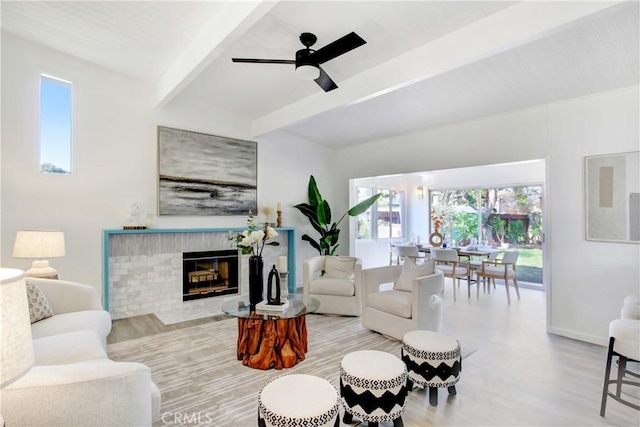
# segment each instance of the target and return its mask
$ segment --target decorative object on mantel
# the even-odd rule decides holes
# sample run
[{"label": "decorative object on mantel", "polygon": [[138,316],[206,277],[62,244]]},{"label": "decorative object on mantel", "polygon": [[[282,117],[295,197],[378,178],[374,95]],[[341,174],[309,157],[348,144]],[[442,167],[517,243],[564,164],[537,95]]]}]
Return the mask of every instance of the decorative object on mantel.
[{"label": "decorative object on mantel", "polygon": [[150,229],[154,227],[154,217],[153,213],[149,212],[147,213],[146,224],[146,228]]},{"label": "decorative object on mantel", "polygon": [[337,250],[340,230],[338,227],[340,223],[347,215],[352,216],[357,216],[367,211],[382,195],[382,193],[376,194],[357,204],[344,213],[337,222],[331,223],[331,210],[328,202],[322,198],[313,175],[311,175],[308,186],[308,203],[303,203],[293,206],[307,217],[313,227],[320,235],[318,242],[307,234],[302,235],[302,240],[306,241],[319,252],[320,255],[334,255]]},{"label": "decorative object on mantel", "polygon": [[266,225],[263,229],[259,229],[255,223],[254,218],[250,212],[247,221],[247,229],[241,233],[234,236],[230,233],[229,240],[235,240],[238,249],[245,255],[251,255],[249,258],[249,292],[250,304],[254,305],[263,300],[263,289],[264,285],[263,274],[263,263],[262,254],[265,245],[274,246],[279,246],[279,242],[267,242],[267,240],[277,236],[279,234],[270,226]]},{"label": "decorative object on mantel", "polygon": [[276,223],[277,227],[282,227],[282,206],[280,202],[278,202],[277,207],[277,218]]},{"label": "decorative object on mantel", "polygon": [[272,226],[272,227],[276,226],[276,224],[270,221],[271,217],[275,212],[274,208],[269,205],[265,205],[260,208],[260,213],[261,213],[265,216],[264,226]]},{"label": "decorative object on mantel", "polygon": [[140,211],[140,207],[137,203],[133,203],[130,208],[128,215],[128,224],[122,227],[125,230],[135,230],[146,229],[147,227],[142,225],[138,225],[138,219]]},{"label": "decorative object on mantel", "polygon": [[257,142],[246,141],[158,126],[158,168],[159,174],[158,215],[242,215],[249,211],[257,212]]},{"label": "decorative object on mantel", "polygon": [[13,258],[33,258],[38,260],[33,261],[31,269],[26,271],[25,275],[29,277],[34,277],[54,279],[58,279],[58,274],[56,270],[49,265],[49,261],[42,258],[52,258],[65,256],[65,241],[63,232],[55,230],[19,230],[16,235],[13,253]]},{"label": "decorative object on mantel", "polygon": [[640,243],[640,185],[638,178],[640,171],[640,151],[629,152],[585,157],[584,165],[585,173],[585,240],[627,243]]}]

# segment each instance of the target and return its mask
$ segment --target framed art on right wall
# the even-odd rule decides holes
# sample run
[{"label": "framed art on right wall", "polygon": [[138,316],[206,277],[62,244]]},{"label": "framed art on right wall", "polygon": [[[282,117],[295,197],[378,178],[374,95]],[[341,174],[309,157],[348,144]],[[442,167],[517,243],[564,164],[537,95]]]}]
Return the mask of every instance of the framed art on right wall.
[{"label": "framed art on right wall", "polygon": [[586,240],[631,243],[640,243],[640,151],[592,156],[585,157],[585,212]]}]

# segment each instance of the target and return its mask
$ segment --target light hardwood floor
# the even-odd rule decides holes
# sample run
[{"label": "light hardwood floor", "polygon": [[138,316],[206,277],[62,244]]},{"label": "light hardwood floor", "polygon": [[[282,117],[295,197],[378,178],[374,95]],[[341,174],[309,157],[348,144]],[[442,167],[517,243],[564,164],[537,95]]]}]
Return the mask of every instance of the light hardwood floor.
[{"label": "light hardwood floor", "polygon": [[[629,426],[640,426],[640,412],[609,399],[605,419],[599,416],[601,389],[604,373],[606,348],[546,333],[546,297],[543,291],[521,288],[522,300],[517,300],[513,292],[511,305],[507,304],[504,287],[499,285],[490,295],[481,293],[477,299],[473,287],[471,298],[467,298],[465,284],[461,285],[456,304],[452,302],[451,283],[448,278],[445,283],[445,300],[442,327],[442,332],[455,337],[474,352],[464,360],[460,381],[457,385],[457,396],[449,398],[445,389],[441,390],[437,407],[428,406],[428,395],[422,389],[412,392],[403,418],[406,426]],[[213,318],[165,326],[151,315],[115,321],[109,340],[113,342],[217,320]]]}]

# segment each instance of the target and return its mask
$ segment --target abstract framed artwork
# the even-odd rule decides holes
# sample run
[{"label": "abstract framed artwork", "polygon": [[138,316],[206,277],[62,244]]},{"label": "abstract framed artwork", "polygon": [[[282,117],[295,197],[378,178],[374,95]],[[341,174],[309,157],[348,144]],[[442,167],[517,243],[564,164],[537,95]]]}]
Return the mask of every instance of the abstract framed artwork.
[{"label": "abstract framed artwork", "polygon": [[640,151],[585,157],[585,210],[586,240],[631,243],[640,243]]},{"label": "abstract framed artwork", "polygon": [[257,143],[253,142],[158,126],[158,215],[184,215],[188,216],[211,215],[225,216],[242,215],[257,211]]}]

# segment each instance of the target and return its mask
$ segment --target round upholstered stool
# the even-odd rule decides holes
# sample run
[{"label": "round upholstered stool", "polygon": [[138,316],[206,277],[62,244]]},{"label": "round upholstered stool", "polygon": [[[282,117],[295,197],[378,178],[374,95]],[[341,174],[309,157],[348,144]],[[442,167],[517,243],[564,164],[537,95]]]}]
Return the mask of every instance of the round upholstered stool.
[{"label": "round upholstered stool", "polygon": [[369,426],[377,426],[379,422],[393,421],[394,427],[403,427],[402,417],[406,404],[407,388],[406,390],[407,375],[406,368],[400,359],[393,355],[385,352],[372,350],[363,350],[350,353],[344,356],[340,365],[340,391],[341,401],[345,410],[343,419],[344,423],[351,424],[354,415],[363,421],[367,421]]},{"label": "round upholstered stool", "polygon": [[[640,378],[640,375],[627,369],[627,361],[640,361],[640,320],[632,319],[619,319],[610,323],[609,328],[609,344],[603,388],[600,415],[605,417],[606,404],[607,398],[610,397],[619,402],[627,406],[640,410],[638,403],[623,399],[622,385],[640,386],[640,382],[636,381],[630,381],[630,377]],[[612,363],[612,358],[618,355],[618,362],[617,377],[610,378]],[[615,393],[609,390],[611,384],[615,384]],[[624,395],[629,396],[634,394],[628,393]]]},{"label": "round upholstered stool", "polygon": [[460,344],[456,339],[436,332],[419,330],[415,330],[406,333],[403,337],[403,347],[401,351],[402,360],[406,365],[408,373],[408,390],[412,389],[414,383],[429,388],[429,401],[432,406],[437,406],[438,400],[437,396],[439,387],[447,387],[450,395],[456,395],[455,385],[459,380],[462,362]]},{"label": "round upholstered stool", "polygon": [[339,427],[339,400],[337,391],[332,384],[322,378],[303,374],[291,374],[277,377],[265,385],[259,393],[258,404],[258,426],[263,427],[284,427],[288,426],[321,427]]}]

